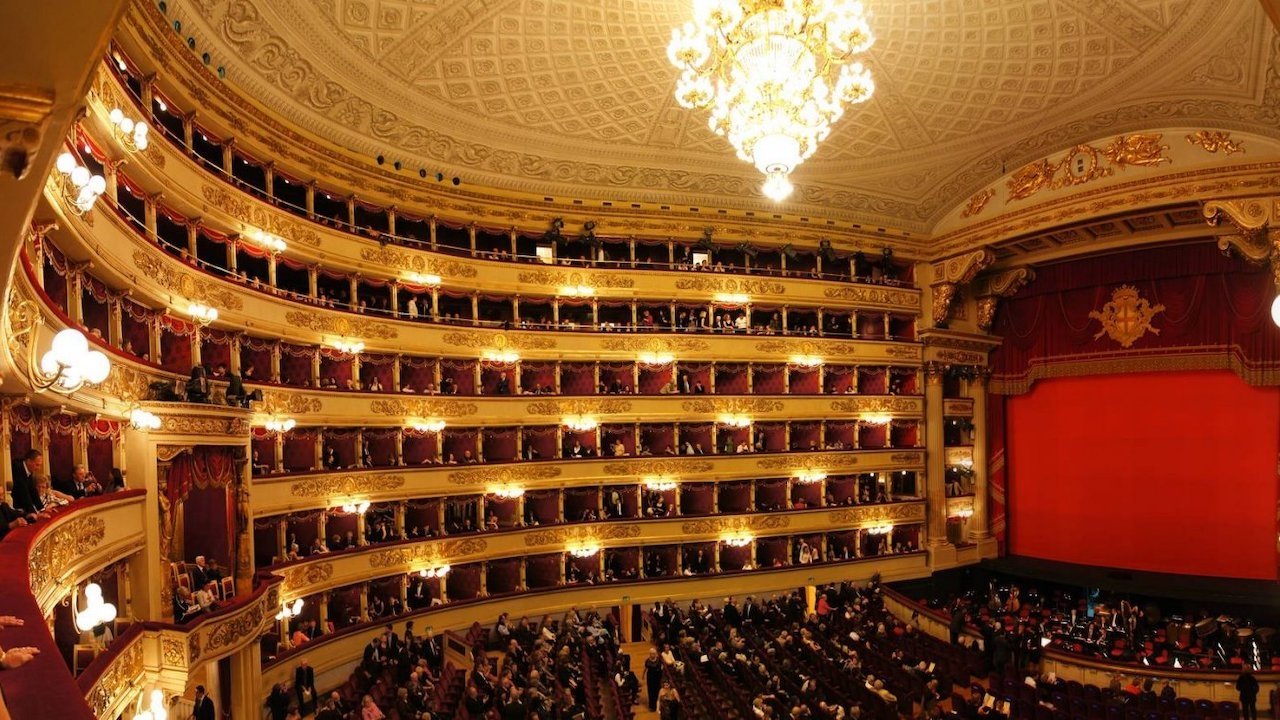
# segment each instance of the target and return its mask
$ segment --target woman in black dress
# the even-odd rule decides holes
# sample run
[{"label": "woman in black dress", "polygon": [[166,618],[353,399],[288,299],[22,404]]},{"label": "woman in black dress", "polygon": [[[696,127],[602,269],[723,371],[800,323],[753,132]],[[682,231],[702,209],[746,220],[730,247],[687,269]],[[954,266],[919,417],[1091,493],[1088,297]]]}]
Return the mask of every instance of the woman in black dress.
[{"label": "woman in black dress", "polygon": [[650,711],[656,711],[659,692],[662,686],[663,666],[661,659],[658,655],[656,648],[651,648],[648,657],[645,661],[644,670],[648,701]]}]

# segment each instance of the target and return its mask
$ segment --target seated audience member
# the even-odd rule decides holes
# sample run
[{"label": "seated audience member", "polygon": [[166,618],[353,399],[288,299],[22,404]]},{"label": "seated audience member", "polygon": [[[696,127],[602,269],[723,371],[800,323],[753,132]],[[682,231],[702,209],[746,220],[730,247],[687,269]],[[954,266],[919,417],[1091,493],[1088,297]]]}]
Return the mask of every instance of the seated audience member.
[{"label": "seated audience member", "polygon": [[54,490],[58,491],[72,499],[79,499],[84,497],[102,494],[103,488],[83,464],[75,466],[71,475],[68,479],[61,481],[56,481],[53,486]]},{"label": "seated audience member", "polygon": [[47,509],[67,505],[74,499],[70,496],[52,488],[50,479],[46,476],[41,476],[37,481],[37,488],[39,500],[42,506]]},{"label": "seated audience member", "polygon": [[210,383],[206,375],[204,368],[199,366],[194,366],[191,371],[190,376],[185,386],[187,402],[196,403],[205,403],[209,401],[211,392]]},{"label": "seated audience member", "polygon": [[200,613],[202,609],[193,597],[191,591],[183,586],[177,586],[174,592],[173,599],[173,607],[175,622],[180,623],[184,623]]}]

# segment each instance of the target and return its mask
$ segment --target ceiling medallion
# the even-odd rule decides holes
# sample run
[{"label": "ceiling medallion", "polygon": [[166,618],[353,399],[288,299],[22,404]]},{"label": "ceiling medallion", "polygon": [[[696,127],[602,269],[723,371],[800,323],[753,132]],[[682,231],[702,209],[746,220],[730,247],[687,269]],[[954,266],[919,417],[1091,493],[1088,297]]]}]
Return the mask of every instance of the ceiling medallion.
[{"label": "ceiling medallion", "polygon": [[845,105],[866,101],[875,90],[870,72],[852,58],[870,48],[874,40],[861,2],[846,0],[694,0],[694,19],[673,31],[667,55],[682,72],[675,93],[679,105],[691,109],[710,108],[709,129],[731,142],[741,160],[751,163],[767,177],[762,188],[765,195],[778,202],[791,194],[790,173],[813,153],[843,114]]}]

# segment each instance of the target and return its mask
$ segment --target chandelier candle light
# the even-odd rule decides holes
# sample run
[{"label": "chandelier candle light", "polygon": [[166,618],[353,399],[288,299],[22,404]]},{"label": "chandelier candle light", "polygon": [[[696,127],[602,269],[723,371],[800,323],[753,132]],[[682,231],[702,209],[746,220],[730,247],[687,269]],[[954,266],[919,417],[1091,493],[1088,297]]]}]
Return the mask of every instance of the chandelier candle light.
[{"label": "chandelier candle light", "polygon": [[861,3],[851,0],[693,0],[693,20],[674,30],[668,49],[669,60],[682,72],[674,92],[678,103],[687,109],[710,109],[709,128],[728,140],[742,161],[752,164],[767,177],[762,188],[765,195],[778,202],[794,190],[788,176],[813,153],[843,114],[846,105],[865,101],[875,92],[870,72],[852,58],[868,50],[875,41]]},{"label": "chandelier candle light", "polygon": [[267,431],[274,433],[284,433],[288,432],[294,428],[296,424],[295,419],[284,417],[272,417],[266,421],[264,426]]},{"label": "chandelier candle light", "polygon": [[219,314],[216,308],[200,303],[192,302],[188,307],[188,313],[196,323],[203,327],[206,327],[218,319]]},{"label": "chandelier candle light", "polygon": [[58,332],[54,337],[50,349],[41,357],[38,367],[32,367],[33,380],[39,390],[53,389],[63,393],[71,393],[79,389],[85,384],[97,384],[105,381],[110,372],[110,362],[106,355],[99,351],[90,349],[87,339],[79,330],[68,328]]},{"label": "chandelier candle light", "polygon": [[56,160],[58,184],[65,200],[69,203],[73,212],[79,215],[84,215],[91,211],[97,200],[106,189],[106,182],[102,175],[94,174],[87,168],[79,163],[71,152],[63,152]]},{"label": "chandelier candle light", "polygon": [[120,108],[113,108],[109,114],[109,119],[114,127],[117,136],[126,150],[133,152],[146,150],[149,144],[148,139],[149,127],[145,121],[137,121],[127,116]]}]

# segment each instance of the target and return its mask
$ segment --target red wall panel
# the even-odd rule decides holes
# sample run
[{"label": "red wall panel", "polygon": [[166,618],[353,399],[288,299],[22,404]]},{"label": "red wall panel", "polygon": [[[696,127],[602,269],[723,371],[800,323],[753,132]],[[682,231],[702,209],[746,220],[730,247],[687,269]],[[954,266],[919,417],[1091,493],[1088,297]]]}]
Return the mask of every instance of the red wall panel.
[{"label": "red wall panel", "polygon": [[1276,579],[1277,452],[1280,447],[1280,387],[1250,387],[1229,371],[1157,373],[1057,379],[1037,383],[1029,394],[1009,398],[1008,412],[1009,525],[1011,553],[1076,563],[1163,572],[1244,578]]}]

